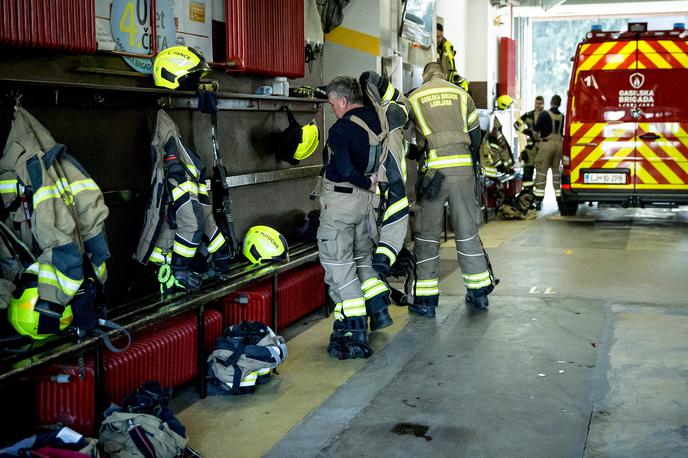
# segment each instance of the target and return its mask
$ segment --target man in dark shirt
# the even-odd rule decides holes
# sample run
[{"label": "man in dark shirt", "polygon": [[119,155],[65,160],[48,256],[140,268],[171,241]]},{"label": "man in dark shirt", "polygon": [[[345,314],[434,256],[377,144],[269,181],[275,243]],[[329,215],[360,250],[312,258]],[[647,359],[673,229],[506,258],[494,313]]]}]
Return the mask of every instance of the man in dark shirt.
[{"label": "man in dark shirt", "polygon": [[386,134],[382,129],[375,109],[363,105],[361,89],[357,79],[341,76],[332,80],[327,87],[328,100],[338,121],[329,129],[328,140],[330,153],[323,183],[320,224],[318,231],[318,244],[321,263],[325,270],[325,280],[329,287],[329,293],[335,303],[335,319],[328,349],[329,354],[340,359],[368,357],[373,353],[368,341],[368,326],[367,313],[371,318],[371,331],[391,325],[392,321],[387,310],[389,289],[378,277],[372,267],[373,237],[369,232],[374,193],[377,185],[377,173],[383,140]]},{"label": "man in dark shirt", "polygon": [[544,197],[548,170],[551,168],[554,188],[557,201],[559,205],[561,192],[560,188],[561,178],[560,168],[562,153],[562,136],[564,120],[564,116],[559,110],[561,103],[561,97],[555,94],[551,99],[549,110],[540,113],[535,124],[534,129],[539,140],[538,147],[538,153],[536,161],[536,170],[535,187],[534,192],[536,209],[541,209],[542,201]]}]

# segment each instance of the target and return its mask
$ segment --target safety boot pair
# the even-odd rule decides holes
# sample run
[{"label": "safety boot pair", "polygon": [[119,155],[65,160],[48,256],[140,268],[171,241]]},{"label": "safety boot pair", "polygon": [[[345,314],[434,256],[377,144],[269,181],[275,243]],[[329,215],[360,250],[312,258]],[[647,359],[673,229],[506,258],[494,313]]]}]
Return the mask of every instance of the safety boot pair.
[{"label": "safety boot pair", "polygon": [[368,341],[368,324],[366,315],[357,317],[346,317],[341,320],[335,320],[327,351],[330,356],[336,357],[341,360],[345,359],[368,358],[374,353]]}]

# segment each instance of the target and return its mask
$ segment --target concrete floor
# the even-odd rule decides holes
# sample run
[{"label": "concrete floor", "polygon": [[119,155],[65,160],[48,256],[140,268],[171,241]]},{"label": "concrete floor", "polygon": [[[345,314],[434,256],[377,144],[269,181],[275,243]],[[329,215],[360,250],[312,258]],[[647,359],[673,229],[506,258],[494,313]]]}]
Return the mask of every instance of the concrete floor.
[{"label": "concrete floor", "polygon": [[442,247],[441,307],[435,320],[407,316],[406,308],[392,306],[395,326],[372,336],[376,354],[367,361],[336,361],[323,353],[331,323],[314,316],[288,331],[290,355],[275,379],[251,397],[198,399],[192,389],[175,397],[175,407],[188,429],[191,445],[207,457],[244,456],[435,456],[602,457],[688,456],[688,209],[630,209],[582,207],[579,217],[560,218],[551,200],[535,221],[491,221],[480,230],[501,284],[490,297],[490,312],[472,313],[463,306],[463,291],[452,241]]}]

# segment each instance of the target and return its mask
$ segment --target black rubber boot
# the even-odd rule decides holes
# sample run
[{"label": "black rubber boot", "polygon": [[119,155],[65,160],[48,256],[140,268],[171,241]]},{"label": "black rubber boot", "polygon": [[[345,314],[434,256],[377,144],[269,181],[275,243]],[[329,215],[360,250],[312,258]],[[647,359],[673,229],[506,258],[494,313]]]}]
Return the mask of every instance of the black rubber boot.
[{"label": "black rubber boot", "polygon": [[477,310],[487,310],[489,306],[488,296],[483,292],[477,292],[474,290],[468,290],[465,297],[465,301],[467,306],[471,306]]},{"label": "black rubber boot", "polygon": [[375,313],[370,315],[370,331],[373,332],[377,330],[385,328],[392,325],[393,321],[389,313],[387,307]]},{"label": "black rubber boot", "polygon": [[432,318],[436,316],[436,306],[429,306],[409,304],[408,308],[409,312],[415,315]]},{"label": "black rubber boot", "polygon": [[367,313],[370,319],[370,331],[372,332],[389,326],[393,324],[393,321],[388,312],[388,306],[390,302],[389,298],[389,294],[385,293],[386,294],[380,294],[366,301],[366,307]]},{"label": "black rubber boot", "polygon": [[336,320],[333,325],[333,332],[330,337],[330,341],[327,350],[329,355],[341,359],[369,358],[373,353],[372,348],[368,342],[367,327],[368,329],[367,317],[364,316],[360,317],[347,317],[342,320]]},{"label": "black rubber boot", "polygon": [[439,298],[438,294],[433,296],[426,296],[414,297],[414,304],[409,304],[408,308],[410,313],[420,316],[428,317],[432,318],[436,316],[435,310],[438,304]]}]

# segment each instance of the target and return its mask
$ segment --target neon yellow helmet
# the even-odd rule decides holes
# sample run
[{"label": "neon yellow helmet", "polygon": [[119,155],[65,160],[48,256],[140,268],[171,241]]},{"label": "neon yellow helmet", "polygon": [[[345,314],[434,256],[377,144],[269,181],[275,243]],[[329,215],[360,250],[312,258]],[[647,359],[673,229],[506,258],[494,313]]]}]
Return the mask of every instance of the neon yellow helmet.
[{"label": "neon yellow helmet", "polygon": [[502,95],[497,98],[497,108],[500,110],[505,110],[509,108],[514,102],[513,98],[508,95]]},{"label": "neon yellow helmet", "polygon": [[252,264],[259,264],[268,261],[288,259],[288,245],[286,239],[277,231],[271,227],[259,225],[249,229],[244,239],[243,248],[243,254]]},{"label": "neon yellow helmet", "polygon": [[317,126],[313,123],[309,123],[301,128],[301,140],[297,147],[293,157],[299,161],[307,158],[313,154],[319,143],[319,132]]},{"label": "neon yellow helmet", "polygon": [[194,48],[186,46],[174,46],[162,50],[156,57],[154,61],[153,72],[154,82],[156,86],[164,87],[170,89],[174,89],[185,88],[194,89],[200,79],[211,71],[203,56]]},{"label": "neon yellow helmet", "polygon": [[289,126],[278,135],[276,149],[278,158],[293,165],[297,165],[299,161],[308,158],[316,149],[319,143],[319,132],[317,127],[314,123],[310,123],[304,126],[298,123],[288,107],[285,104],[281,109],[287,112],[289,122]]},{"label": "neon yellow helmet", "polygon": [[[44,339],[57,332],[57,328],[53,332],[43,333],[39,333],[39,327],[46,325],[41,321],[47,318],[45,314],[35,310],[35,307],[38,301],[38,290],[36,286],[26,288],[19,297],[12,297],[8,307],[8,318],[10,323],[19,334],[29,336],[34,339],[39,340]],[[71,306],[67,306],[62,313],[59,323],[59,331],[61,331],[71,324],[73,317]]]}]

